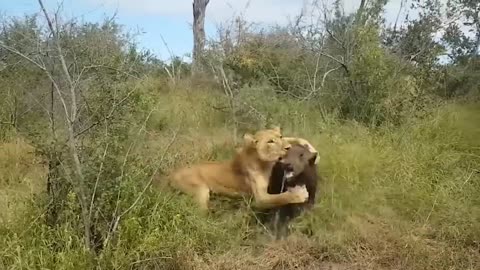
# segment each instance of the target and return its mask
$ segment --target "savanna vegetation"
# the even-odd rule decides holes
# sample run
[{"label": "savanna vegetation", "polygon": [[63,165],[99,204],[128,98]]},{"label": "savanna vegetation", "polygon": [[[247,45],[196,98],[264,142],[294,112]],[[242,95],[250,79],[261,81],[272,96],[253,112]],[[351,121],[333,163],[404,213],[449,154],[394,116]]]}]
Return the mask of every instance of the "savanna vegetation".
[{"label": "savanna vegetation", "polygon": [[[238,17],[219,26],[217,37],[208,41],[193,73],[190,64],[175,55],[168,61],[161,61],[149,52],[138,48],[134,33],[128,32],[111,17],[100,23],[87,22],[44,11],[19,17],[0,17],[0,269],[480,269],[480,3],[474,0],[416,1],[404,3],[403,9],[419,15],[398,19],[394,26],[383,21],[383,9],[387,0],[363,1],[356,12],[345,14],[340,0],[330,4],[316,0],[287,26],[261,27]],[[230,159],[243,133],[279,124],[287,135],[307,138],[321,154],[319,171],[323,178],[317,206],[294,222],[292,234],[283,241],[272,241],[270,233],[257,219],[247,200],[215,198],[212,212],[203,216],[191,200],[165,186],[165,180],[172,168],[203,160]]]}]

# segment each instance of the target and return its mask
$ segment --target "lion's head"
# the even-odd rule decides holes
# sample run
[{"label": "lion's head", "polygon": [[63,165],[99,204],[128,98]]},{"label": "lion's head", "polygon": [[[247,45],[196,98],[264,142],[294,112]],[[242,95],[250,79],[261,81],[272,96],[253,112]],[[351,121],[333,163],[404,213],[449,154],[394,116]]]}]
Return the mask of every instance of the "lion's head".
[{"label": "lion's head", "polygon": [[260,130],[253,135],[249,134],[244,134],[244,142],[245,146],[255,149],[259,157],[262,161],[273,162],[278,160],[286,155],[287,151],[291,146],[288,142],[283,139],[280,128],[279,127],[275,127],[271,129]]}]

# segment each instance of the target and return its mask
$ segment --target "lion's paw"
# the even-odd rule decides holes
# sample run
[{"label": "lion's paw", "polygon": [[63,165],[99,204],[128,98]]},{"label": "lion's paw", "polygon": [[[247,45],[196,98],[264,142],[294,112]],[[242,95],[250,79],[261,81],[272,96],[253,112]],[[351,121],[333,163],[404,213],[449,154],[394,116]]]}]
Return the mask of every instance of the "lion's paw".
[{"label": "lion's paw", "polygon": [[301,185],[303,186],[297,186],[288,188],[288,193],[289,191],[292,195],[292,203],[302,203],[306,201],[308,199],[309,195],[305,185]]}]

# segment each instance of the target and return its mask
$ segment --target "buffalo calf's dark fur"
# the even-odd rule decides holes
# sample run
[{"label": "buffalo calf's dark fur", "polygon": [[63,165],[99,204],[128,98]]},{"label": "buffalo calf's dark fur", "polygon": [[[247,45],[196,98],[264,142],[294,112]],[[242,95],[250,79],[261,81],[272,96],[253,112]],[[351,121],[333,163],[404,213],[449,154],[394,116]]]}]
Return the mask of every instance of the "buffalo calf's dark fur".
[{"label": "buffalo calf's dark fur", "polygon": [[[273,194],[278,194],[282,192],[286,192],[289,187],[305,185],[310,197],[305,203],[299,204],[289,204],[269,211],[268,216],[269,221],[273,222],[277,232],[277,238],[280,234],[284,235],[289,221],[298,216],[299,216],[304,209],[310,209],[314,206],[317,190],[317,183],[319,179],[316,166],[314,163],[316,157],[316,153],[311,153],[306,146],[296,144],[288,151],[287,156],[275,164],[270,177],[268,189],[268,193]],[[294,175],[284,182],[284,176],[289,172]],[[275,222],[275,215],[278,215],[276,220]]]}]

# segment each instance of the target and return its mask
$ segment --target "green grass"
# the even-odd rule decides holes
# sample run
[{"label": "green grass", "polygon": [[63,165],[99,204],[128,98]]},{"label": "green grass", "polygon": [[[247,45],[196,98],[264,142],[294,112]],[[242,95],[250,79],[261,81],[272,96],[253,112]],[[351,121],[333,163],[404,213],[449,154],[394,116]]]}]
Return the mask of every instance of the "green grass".
[{"label": "green grass", "polygon": [[474,269],[480,262],[473,256],[480,236],[480,207],[478,193],[480,189],[478,169],[480,165],[479,153],[480,133],[478,128],[480,107],[476,105],[450,105],[443,107],[428,119],[408,123],[397,129],[387,129],[374,132],[357,125],[343,125],[331,128],[329,133],[315,141],[323,155],[321,171],[325,178],[322,188],[322,198],[314,213],[305,217],[302,223],[303,229],[308,228],[321,241],[329,239],[331,246],[340,246],[339,251],[344,257],[352,253],[351,247],[362,254],[364,249],[374,253],[378,263],[393,267],[399,264],[412,269],[441,268]]},{"label": "green grass", "polygon": [[[480,104],[448,104],[440,107],[424,120],[411,119],[399,127],[384,127],[374,130],[353,122],[338,121],[333,117],[323,115],[315,108],[290,100],[264,99],[261,90],[251,102],[273,122],[283,126],[285,135],[304,137],[315,145],[321,156],[319,169],[323,179],[318,202],[313,211],[295,222],[293,235],[284,242],[272,242],[264,228],[256,223],[252,212],[243,201],[220,198],[214,202],[215,211],[207,216],[200,215],[190,199],[171,191],[158,188],[149,189],[139,204],[121,220],[117,236],[96,259],[83,249],[74,211],[65,213],[67,222],[54,229],[41,224],[43,209],[40,197],[29,207],[17,210],[15,217],[0,224],[0,269],[89,269],[98,264],[103,269],[266,269],[291,269],[295,266],[302,270],[331,264],[338,269],[356,267],[371,269],[480,269],[479,249],[480,231]],[[118,187],[124,195],[122,204],[131,205],[148,179],[145,169],[160,165],[162,174],[156,181],[162,182],[169,171],[176,167],[206,159],[216,160],[230,158],[234,145],[228,113],[212,108],[223,101],[222,97],[201,89],[187,92],[176,88],[160,90],[162,82],[144,81],[141,87],[151,97],[145,103],[148,108],[155,108],[147,122],[147,130],[132,138],[136,143],[131,155],[137,157],[138,170],[127,173],[124,183]],[[17,153],[18,158],[3,159],[1,192],[14,196],[9,190],[18,187],[9,183],[22,178],[12,164],[23,158],[35,159],[25,153]],[[240,131],[261,128],[265,123],[246,113]],[[177,139],[165,156],[161,155],[177,130]],[[32,165],[21,171],[37,170]],[[134,128],[131,134],[138,134]]]}]

